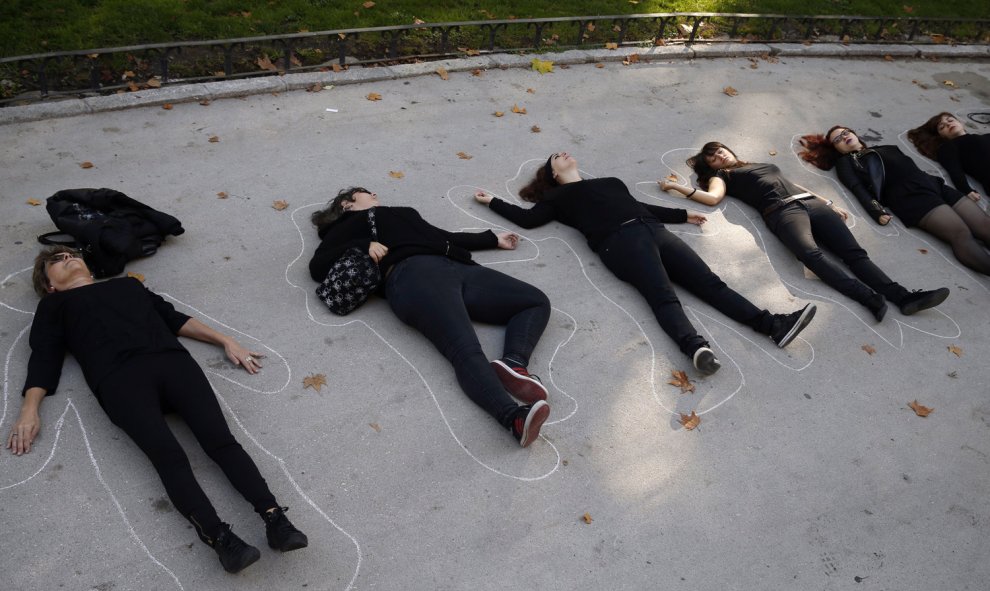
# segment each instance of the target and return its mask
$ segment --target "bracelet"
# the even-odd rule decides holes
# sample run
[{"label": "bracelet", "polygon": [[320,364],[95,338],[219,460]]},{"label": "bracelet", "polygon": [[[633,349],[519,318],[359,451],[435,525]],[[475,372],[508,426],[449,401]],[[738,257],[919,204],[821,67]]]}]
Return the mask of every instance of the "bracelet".
[{"label": "bracelet", "polygon": [[697,192],[697,188],[694,188],[691,192],[685,195],[686,198],[689,199]]},{"label": "bracelet", "polygon": [[832,206],[833,204],[833,200],[830,199],[826,201],[826,205],[828,206]]}]

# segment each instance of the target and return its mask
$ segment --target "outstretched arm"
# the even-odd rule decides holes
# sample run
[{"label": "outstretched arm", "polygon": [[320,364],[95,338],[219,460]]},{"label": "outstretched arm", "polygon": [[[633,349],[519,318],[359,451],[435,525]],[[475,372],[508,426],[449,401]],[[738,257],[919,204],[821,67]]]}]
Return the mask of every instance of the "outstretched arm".
[{"label": "outstretched arm", "polygon": [[40,404],[48,392],[43,388],[37,387],[27,388],[23,399],[19,416],[15,422],[7,441],[6,448],[11,450],[14,455],[21,455],[30,452],[34,440],[40,431],[41,424],[39,412]]},{"label": "outstretched arm", "polygon": [[527,209],[508,203],[479,190],[475,195],[476,201],[486,205],[493,211],[520,226],[528,229],[538,227],[555,220],[554,208],[545,202],[538,203],[533,207]]},{"label": "outstretched arm", "polygon": [[233,338],[213,329],[194,318],[189,318],[178,331],[179,336],[187,337],[204,342],[222,346],[229,360],[236,365],[243,367],[248,373],[253,374],[257,373],[261,367],[259,359],[265,355],[245,349]]},{"label": "outstretched arm", "polygon": [[692,188],[691,185],[678,183],[667,179],[658,180],[661,189],[665,191],[674,191],[689,199],[706,205],[713,206],[717,205],[726,197],[726,186],[724,181],[718,177],[714,177],[710,179],[707,190]]}]

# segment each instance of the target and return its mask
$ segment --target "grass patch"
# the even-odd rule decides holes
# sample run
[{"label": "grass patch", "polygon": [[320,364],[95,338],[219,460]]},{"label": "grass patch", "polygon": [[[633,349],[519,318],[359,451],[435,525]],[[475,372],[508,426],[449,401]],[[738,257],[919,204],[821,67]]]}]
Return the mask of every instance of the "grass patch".
[{"label": "grass patch", "polygon": [[368,9],[363,0],[5,0],[0,3],[0,57],[39,53],[188,40],[206,40],[350,28],[412,24],[416,18],[429,22],[475,21],[479,20],[625,14],[663,12],[727,12],[834,15],[990,18],[990,3],[985,0],[655,0],[581,0],[559,1],[507,0],[485,1],[452,0],[440,3],[421,0],[378,0]]}]

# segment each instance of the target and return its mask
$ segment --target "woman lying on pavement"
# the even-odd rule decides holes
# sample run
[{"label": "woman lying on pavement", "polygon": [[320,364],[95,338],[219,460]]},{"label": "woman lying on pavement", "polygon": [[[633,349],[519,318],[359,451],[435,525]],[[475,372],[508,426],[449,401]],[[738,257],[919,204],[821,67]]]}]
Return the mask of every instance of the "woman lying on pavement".
[{"label": "woman lying on pavement", "polygon": [[[550,317],[550,303],[544,293],[531,285],[473,262],[469,250],[498,248],[511,250],[517,247],[518,235],[506,232],[448,232],[427,223],[414,208],[381,206],[376,194],[357,186],[343,190],[322,210],[313,213],[311,220],[318,230],[321,242],[309,264],[313,280],[323,281],[335,261],[351,247],[360,247],[377,263],[384,279],[383,293],[396,317],[421,332],[450,361],[463,392],[513,434],[522,447],[527,447],[539,437],[540,428],[549,416],[546,388],[525,369]],[[471,320],[506,326],[503,357],[490,363],[484,354]],[[368,216],[373,214],[379,240],[372,240]],[[520,406],[509,394],[525,404]]]},{"label": "woman lying on pavement", "polygon": [[928,120],[925,124],[908,132],[908,137],[919,151],[925,156],[938,161],[947,172],[954,186],[974,201],[981,200],[981,194],[970,186],[967,175],[972,176],[981,184],[984,192],[990,191],[990,134],[969,134],[962,123],[951,113],[943,112]]},{"label": "woman lying on pavement", "polygon": [[20,414],[6,445],[16,455],[28,453],[40,430],[39,406],[45,397],[54,393],[59,383],[65,352],[71,352],[80,365],[87,383],[110,420],[126,433],[151,460],[176,510],[191,522],[201,540],[215,549],[225,570],[236,573],[261,558],[259,550],[241,540],[219,516],[195,478],[187,456],[166,423],[163,411],[173,411],[183,418],[207,455],[219,465],[229,480],[264,520],[268,545],[283,552],[307,547],[308,538],[291,524],[251,458],[232,435],[208,379],[175,335],[222,346],[231,362],[252,374],[260,370],[259,354],[248,351],[231,338],[182,313],[133,278],[117,278],[96,283],[79,252],[58,245],[39,254],[34,264],[33,285],[41,297],[30,331],[31,352]]},{"label": "woman lying on pavement", "polygon": [[672,284],[677,282],[699,298],[733,319],[769,336],[778,347],[785,347],[805,328],[815,314],[816,307],[810,304],[790,314],[774,314],[758,308],[741,295],[729,288],[687,244],[664,227],[664,223],[689,223],[700,225],[706,221],[705,216],[683,210],[644,204],[636,200],[622,181],[616,178],[581,179],[576,159],[564,151],[550,156],[531,182],[519,192],[523,200],[536,204],[530,208],[523,208],[480,192],[475,197],[478,202],[488,205],[491,210],[525,228],[534,228],[556,220],[579,230],[606,266],[620,279],[630,283],[645,297],[662,329],[692,361],[698,371],[709,376],[720,368],[720,363],[706,340],[698,334],[686,316]]},{"label": "woman lying on pavement", "polygon": [[[892,301],[906,316],[934,306],[945,300],[949,293],[948,288],[911,292],[892,280],[872,261],[845,224],[848,213],[833,205],[831,201],[812,194],[784,177],[776,165],[764,163],[752,163],[739,160],[733,151],[719,142],[710,142],[686,162],[698,175],[699,189],[665,179],[658,182],[663,190],[673,190],[695,201],[711,206],[717,205],[728,195],[738,198],[761,213],[766,225],[797,258],[823,281],[841,293],[867,307],[878,321],[882,320],[887,310],[886,300]],[[826,257],[819,243],[839,257],[855,277]]]}]

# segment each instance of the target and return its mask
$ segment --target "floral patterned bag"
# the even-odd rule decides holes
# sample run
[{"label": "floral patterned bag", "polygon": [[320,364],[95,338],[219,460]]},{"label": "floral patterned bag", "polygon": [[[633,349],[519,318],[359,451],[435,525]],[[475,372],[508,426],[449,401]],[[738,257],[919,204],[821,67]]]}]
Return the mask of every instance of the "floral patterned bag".
[{"label": "floral patterned bag", "polygon": [[[379,267],[368,253],[356,247],[350,247],[332,265],[325,279],[316,289],[317,296],[337,315],[346,315],[364,303],[378,287],[382,279]],[[368,211],[368,220],[371,230],[372,241],[378,240],[375,218],[375,212],[373,208]]]}]

